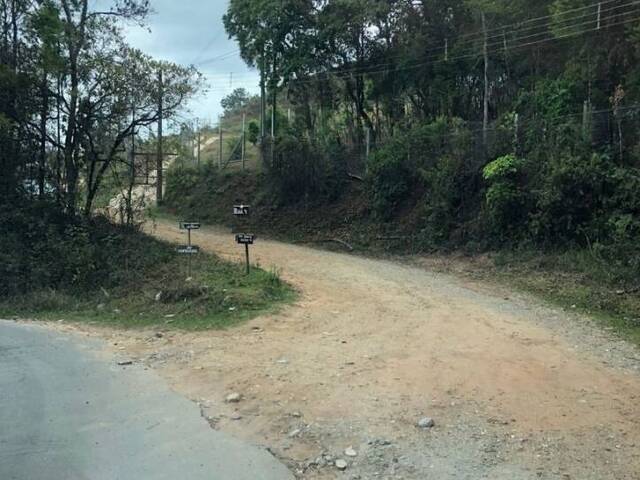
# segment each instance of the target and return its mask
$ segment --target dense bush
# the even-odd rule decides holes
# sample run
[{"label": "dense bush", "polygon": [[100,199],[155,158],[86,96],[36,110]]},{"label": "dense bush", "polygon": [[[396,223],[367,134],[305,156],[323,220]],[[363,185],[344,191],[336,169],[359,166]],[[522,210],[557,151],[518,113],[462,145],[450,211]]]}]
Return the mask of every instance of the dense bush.
[{"label": "dense bush", "polygon": [[527,213],[526,209],[528,193],[521,185],[520,179],[524,161],[512,155],[506,155],[496,159],[485,166],[483,170],[483,177],[488,185],[485,195],[486,218],[488,230],[497,238],[504,240],[517,235],[517,231],[526,221]]},{"label": "dense bush", "polygon": [[[172,252],[163,244],[144,237],[135,230],[116,227],[103,218],[84,220],[64,214],[58,206],[47,202],[38,202],[23,198],[17,198],[12,201],[4,201],[0,205],[0,297],[22,294],[47,289],[90,292],[101,288],[121,287],[132,284],[146,267],[166,260]],[[148,255],[139,255],[143,249]]]},{"label": "dense bush", "polygon": [[380,219],[387,220],[391,218],[399,205],[407,196],[415,180],[415,171],[411,169],[402,150],[397,148],[396,141],[386,146],[374,153],[369,160],[366,181],[372,210]]},{"label": "dense bush", "polygon": [[424,209],[424,232],[430,239],[439,241],[448,239],[449,235],[469,217],[471,203],[468,199],[477,193],[478,185],[475,168],[472,161],[474,157],[472,135],[461,120],[440,118],[434,121],[410,128],[376,151],[370,158],[367,177],[367,189],[373,210],[380,218],[390,219],[400,205],[415,197],[414,191],[423,190],[422,200]]},{"label": "dense bush", "polygon": [[[306,137],[297,133],[292,129],[277,138],[276,145],[273,155],[273,161],[268,170],[269,183],[280,201],[284,203],[293,203],[303,200],[333,199],[337,197],[346,178],[346,165],[343,149],[336,143],[328,142],[321,145],[311,141]],[[270,152],[266,150],[265,155],[269,156]]]}]

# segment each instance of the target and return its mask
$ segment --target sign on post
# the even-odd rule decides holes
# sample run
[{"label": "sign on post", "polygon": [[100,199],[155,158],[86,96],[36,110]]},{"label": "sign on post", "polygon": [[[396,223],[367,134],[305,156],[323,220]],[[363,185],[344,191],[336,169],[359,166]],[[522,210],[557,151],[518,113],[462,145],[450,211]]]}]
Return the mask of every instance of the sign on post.
[{"label": "sign on post", "polygon": [[234,205],[233,210],[233,214],[236,216],[245,216],[249,215],[249,212],[250,206],[240,204],[242,205]]},{"label": "sign on post", "polygon": [[255,239],[255,235],[251,234],[237,234],[236,237],[236,241],[238,244],[245,245],[251,245],[253,244]]},{"label": "sign on post", "polygon": [[176,249],[178,253],[190,255],[199,253],[200,249],[199,246],[193,245],[181,245],[176,248]]},{"label": "sign on post", "polygon": [[249,246],[253,244],[255,239],[255,235],[251,234],[237,234],[235,238],[237,243],[245,246],[246,270],[247,276],[250,272]]},{"label": "sign on post", "polygon": [[188,241],[187,245],[179,245],[176,249],[179,254],[186,255],[188,256],[188,277],[191,278],[191,256],[199,253],[200,249],[197,245],[191,245],[191,230],[199,230],[201,226],[200,222],[195,222],[183,221],[179,223],[180,230],[187,230],[188,236]]},{"label": "sign on post", "polygon": [[201,224],[198,222],[188,222],[184,221],[186,222],[180,222],[180,229],[183,230],[198,230],[201,228]]}]

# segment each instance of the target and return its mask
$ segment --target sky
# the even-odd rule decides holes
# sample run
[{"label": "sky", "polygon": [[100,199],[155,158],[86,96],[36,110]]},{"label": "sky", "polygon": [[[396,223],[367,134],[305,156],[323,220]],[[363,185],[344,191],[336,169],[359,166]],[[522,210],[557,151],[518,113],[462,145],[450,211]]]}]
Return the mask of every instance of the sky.
[{"label": "sky", "polygon": [[148,18],[146,28],[131,24],[126,27],[125,33],[130,44],[155,58],[165,60],[184,65],[195,65],[204,76],[207,84],[206,91],[190,102],[184,115],[186,118],[199,117],[201,121],[215,123],[222,110],[220,100],[234,89],[242,87],[253,93],[259,93],[257,72],[247,67],[239,55],[237,44],[228,38],[221,18],[226,11],[229,0],[151,0],[154,13]]}]

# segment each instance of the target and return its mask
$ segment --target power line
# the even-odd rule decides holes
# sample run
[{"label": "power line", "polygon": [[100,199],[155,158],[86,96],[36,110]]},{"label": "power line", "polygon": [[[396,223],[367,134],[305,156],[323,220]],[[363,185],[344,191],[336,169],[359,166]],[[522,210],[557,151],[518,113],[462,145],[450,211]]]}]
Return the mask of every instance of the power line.
[{"label": "power line", "polygon": [[[597,22],[597,19],[561,26],[554,31],[547,31],[516,38],[515,44],[507,45],[507,49],[517,49],[572,37],[595,31],[625,24],[639,19],[633,18],[626,21],[607,24],[589,29],[584,29],[574,32],[570,32],[558,35],[558,33],[578,27],[583,27]],[[480,54],[475,52],[442,59],[441,54],[429,56],[421,62],[400,67],[379,69],[382,67],[393,67],[395,63],[388,63],[370,64],[364,67],[354,67],[333,72],[319,72],[313,75],[331,75],[335,78],[349,77],[352,73],[359,74],[376,74],[391,71],[400,71],[409,70],[432,64],[447,62],[474,57]],[[631,14],[640,13],[634,10],[607,16],[601,18],[601,23]],[[504,50],[504,41],[489,43],[490,53],[494,54]],[[625,7],[639,5],[640,1],[634,1],[604,10],[606,12]],[[525,40],[547,34],[555,35],[554,37],[517,44]],[[315,82],[315,79],[291,79],[290,82],[299,83]],[[582,18],[585,16],[578,16],[571,19],[565,19],[565,21]],[[442,49],[433,49],[432,51],[442,52]],[[538,17],[541,19],[550,17]],[[518,32],[513,30],[511,34]],[[584,10],[582,8],[573,10]]]},{"label": "power line", "polygon": [[[330,75],[334,78],[346,78],[355,73],[368,75],[409,70],[429,65],[452,62],[456,60],[479,57],[480,53],[475,51],[475,53],[462,55],[447,59],[435,58],[433,60],[417,63],[402,67],[391,68],[386,68],[378,70],[370,70],[359,68],[348,70],[342,70],[335,72],[320,72],[315,75]],[[534,41],[522,44],[508,46],[510,50],[521,48],[579,36],[585,33],[593,32],[599,30],[597,26],[596,28],[586,29],[576,32],[541,40]],[[623,25],[632,22],[640,20],[640,17],[630,19],[607,25],[607,27],[611,27]],[[317,81],[315,77],[314,79],[293,79],[289,82],[296,83],[309,83]],[[499,52],[503,49],[492,50],[490,53],[495,53]],[[372,65],[365,68],[374,68],[380,65]]]}]

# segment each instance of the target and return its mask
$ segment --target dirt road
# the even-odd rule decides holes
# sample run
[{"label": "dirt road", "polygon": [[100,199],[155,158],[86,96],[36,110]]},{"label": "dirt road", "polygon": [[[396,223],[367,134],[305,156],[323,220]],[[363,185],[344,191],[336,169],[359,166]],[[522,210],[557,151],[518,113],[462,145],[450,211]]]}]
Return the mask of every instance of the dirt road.
[{"label": "dirt road", "polygon": [[[420,267],[259,240],[252,251],[254,260],[264,267],[277,266],[283,277],[301,290],[301,300],[276,315],[262,317],[238,328],[223,332],[169,333],[159,340],[150,333],[113,334],[114,344],[159,370],[176,390],[199,402],[213,427],[268,446],[302,478],[489,479],[640,479],[640,352],[621,341],[615,341],[589,323],[525,297],[425,270]],[[193,240],[203,248],[231,258],[241,258],[243,251],[235,245],[231,233],[205,228]],[[178,242],[183,236],[177,228],[161,222],[154,233],[163,238]],[[415,423],[425,415],[435,420],[435,428],[419,429]],[[229,392],[240,392],[244,399],[236,405],[223,402]],[[335,459],[347,460],[346,471],[336,469]],[[345,456],[346,448],[353,447],[356,456]]]}]

